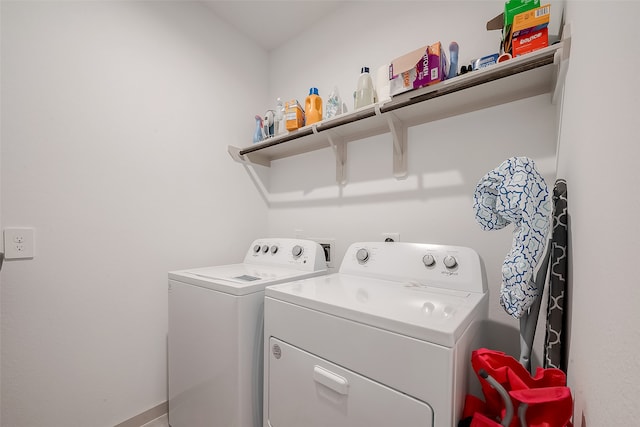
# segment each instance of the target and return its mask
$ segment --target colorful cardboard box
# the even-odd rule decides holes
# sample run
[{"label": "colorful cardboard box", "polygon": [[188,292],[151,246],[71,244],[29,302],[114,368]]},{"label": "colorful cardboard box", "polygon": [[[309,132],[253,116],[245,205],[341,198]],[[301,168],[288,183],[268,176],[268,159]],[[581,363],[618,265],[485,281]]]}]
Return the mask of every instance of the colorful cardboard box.
[{"label": "colorful cardboard box", "polygon": [[445,80],[448,73],[449,64],[445,53],[440,42],[430,45],[424,46],[393,60],[389,67],[390,95],[393,96],[411,90],[426,86]]},{"label": "colorful cardboard box", "polygon": [[512,26],[512,38],[517,38],[526,35],[526,34],[536,32],[548,26],[550,18],[550,5],[547,5],[539,7],[517,15],[514,18]]},{"label": "colorful cardboard box", "polygon": [[546,26],[540,30],[525,34],[512,40],[512,47],[513,53],[512,55],[514,58],[543,48],[548,46],[548,28]]},{"label": "colorful cardboard box", "polygon": [[304,126],[305,124],[305,113],[301,105],[295,98],[291,100],[286,102],[285,105],[285,126],[288,131],[293,131]]},{"label": "colorful cardboard box", "polygon": [[533,9],[540,7],[540,0],[507,0],[505,3],[504,12],[487,22],[486,26],[487,30],[502,30],[502,34],[501,53],[512,53],[512,27],[515,16]]}]

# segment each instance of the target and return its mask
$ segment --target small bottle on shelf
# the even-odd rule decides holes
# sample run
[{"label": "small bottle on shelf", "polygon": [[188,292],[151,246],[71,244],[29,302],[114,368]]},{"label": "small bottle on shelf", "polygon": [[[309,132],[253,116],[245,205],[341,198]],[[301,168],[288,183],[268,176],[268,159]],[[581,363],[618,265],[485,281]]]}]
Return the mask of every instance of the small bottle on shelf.
[{"label": "small bottle on shelf", "polygon": [[371,76],[369,72],[369,67],[362,67],[360,75],[358,79],[357,88],[355,95],[354,104],[354,109],[357,110],[358,109],[374,103],[374,89],[373,82]]},{"label": "small bottle on shelf", "polygon": [[285,121],[285,108],[282,99],[278,97],[276,101],[275,118],[275,135],[283,134],[287,132]]}]

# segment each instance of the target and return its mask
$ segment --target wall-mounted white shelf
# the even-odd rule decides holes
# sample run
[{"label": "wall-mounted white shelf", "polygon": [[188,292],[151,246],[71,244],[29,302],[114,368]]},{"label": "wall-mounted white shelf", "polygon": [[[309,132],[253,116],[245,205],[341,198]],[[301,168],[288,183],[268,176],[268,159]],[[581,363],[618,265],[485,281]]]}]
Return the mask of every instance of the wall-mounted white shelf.
[{"label": "wall-mounted white shelf", "polygon": [[569,59],[570,37],[559,43],[526,55],[456,77],[434,85],[397,95],[387,102],[373,105],[304,127],[292,132],[274,137],[244,148],[229,146],[228,150],[232,158],[239,162],[270,166],[271,161],[329,147],[333,148],[336,159],[336,178],[339,184],[345,184],[346,146],[347,142],[385,133],[391,133],[394,148],[393,163],[394,177],[403,178],[407,176],[407,127],[413,126],[494,106],[546,93],[551,94],[551,102],[556,102],[564,82]]}]

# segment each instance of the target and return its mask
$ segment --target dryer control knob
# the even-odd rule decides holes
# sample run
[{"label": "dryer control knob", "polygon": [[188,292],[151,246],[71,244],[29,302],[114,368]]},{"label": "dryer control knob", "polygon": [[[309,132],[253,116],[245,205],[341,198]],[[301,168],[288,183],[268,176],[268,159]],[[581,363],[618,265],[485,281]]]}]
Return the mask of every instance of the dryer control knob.
[{"label": "dryer control knob", "polygon": [[272,245],[274,246],[271,246],[271,252],[272,254],[276,254],[278,250],[278,247],[276,245]]},{"label": "dryer control knob", "polygon": [[267,245],[263,245],[262,248],[262,252],[266,254],[269,250],[269,246]]},{"label": "dryer control knob", "polygon": [[362,248],[357,251],[356,256],[357,261],[362,264],[366,263],[369,259],[369,253],[366,249]]},{"label": "dryer control knob", "polygon": [[260,245],[255,245],[254,248],[253,247],[255,253],[258,253],[260,251],[261,247]]},{"label": "dryer control knob", "polygon": [[433,255],[429,254],[428,254],[423,257],[423,262],[426,267],[431,267],[431,266],[435,265],[436,261]]},{"label": "dryer control knob", "polygon": [[451,269],[457,266],[458,264],[456,258],[452,256],[449,255],[445,257],[443,261],[444,265],[449,269]]},{"label": "dryer control knob", "polygon": [[294,258],[297,258],[301,256],[303,252],[303,248],[299,245],[295,245],[292,250],[292,254]]}]

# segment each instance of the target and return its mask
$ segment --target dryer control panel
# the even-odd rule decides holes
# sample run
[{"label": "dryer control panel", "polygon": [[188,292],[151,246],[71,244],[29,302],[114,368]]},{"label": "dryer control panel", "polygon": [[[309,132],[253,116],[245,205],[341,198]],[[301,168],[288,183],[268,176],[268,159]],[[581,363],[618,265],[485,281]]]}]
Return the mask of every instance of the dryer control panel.
[{"label": "dryer control panel", "polygon": [[349,247],[341,264],[340,273],[368,276],[390,280],[408,282],[453,290],[485,293],[487,289],[483,274],[479,255],[471,248],[447,245],[399,242],[358,242]]}]

